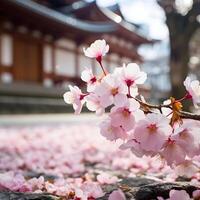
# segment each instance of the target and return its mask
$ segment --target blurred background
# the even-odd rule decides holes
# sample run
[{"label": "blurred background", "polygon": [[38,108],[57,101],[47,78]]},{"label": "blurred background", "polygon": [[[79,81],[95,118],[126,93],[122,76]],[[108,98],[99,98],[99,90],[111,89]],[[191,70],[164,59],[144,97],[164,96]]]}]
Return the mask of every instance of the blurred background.
[{"label": "blurred background", "polygon": [[69,84],[85,87],[80,78],[81,71],[86,67],[92,67],[93,71],[97,74],[101,73],[99,66],[94,60],[87,58],[83,55],[83,47],[87,47],[93,41],[100,38],[105,39],[110,46],[109,54],[105,58],[103,63],[107,70],[112,71],[116,67],[122,66],[124,63],[135,62],[141,65],[142,69],[148,73],[148,79],[145,84],[140,89],[145,98],[154,103],[159,103],[170,96],[181,97],[185,94],[183,82],[187,75],[200,79],[200,0],[98,0],[94,1],[76,0],[0,0],[0,113],[50,113],[71,112],[72,108],[64,103],[62,96],[67,89]]}]

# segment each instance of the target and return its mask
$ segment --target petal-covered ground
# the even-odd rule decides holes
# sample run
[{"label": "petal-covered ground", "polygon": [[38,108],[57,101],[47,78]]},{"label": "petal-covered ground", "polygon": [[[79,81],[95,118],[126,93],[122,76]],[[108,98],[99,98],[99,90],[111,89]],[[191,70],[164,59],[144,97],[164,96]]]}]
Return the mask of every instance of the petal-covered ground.
[{"label": "petal-covered ground", "polygon": [[[78,200],[83,199],[95,199],[104,196],[105,192],[105,185],[111,185],[116,184],[125,178],[130,177],[144,176],[147,178],[160,182],[175,181],[177,178],[173,170],[163,164],[159,158],[138,158],[129,151],[123,151],[118,149],[119,143],[109,142],[99,134],[98,127],[89,123],[81,123],[78,125],[50,125],[3,127],[0,128],[0,190],[9,190],[19,192],[50,193],[66,199],[74,199]],[[200,174],[196,173],[190,180],[190,184],[199,185],[198,181]],[[111,197],[117,195],[122,195],[121,199],[124,198],[120,191],[116,191]]]}]

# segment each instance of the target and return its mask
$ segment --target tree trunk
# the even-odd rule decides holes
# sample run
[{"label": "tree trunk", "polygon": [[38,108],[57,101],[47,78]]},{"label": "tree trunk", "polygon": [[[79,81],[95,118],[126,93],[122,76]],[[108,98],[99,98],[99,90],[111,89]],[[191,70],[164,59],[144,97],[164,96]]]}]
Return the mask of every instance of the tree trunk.
[{"label": "tree trunk", "polygon": [[[188,39],[182,36],[179,36],[179,38],[175,37],[173,38],[172,36],[170,39],[171,46],[170,59],[170,69],[171,89],[171,96],[175,97],[177,99],[181,98],[185,95],[186,91],[185,87],[184,87],[183,83],[187,75],[188,75],[189,69],[188,65],[189,61],[189,43]],[[185,110],[189,110],[189,108],[190,104],[186,103],[184,103],[184,108]]]},{"label": "tree trunk", "polygon": [[171,44],[170,61],[170,71],[171,83],[172,87],[171,94],[173,97],[180,98],[186,93],[185,89],[183,85],[183,83],[185,79],[188,74],[189,68],[188,70],[189,54],[189,49],[188,45],[189,45],[185,40],[184,42],[184,38],[182,39],[178,43],[180,44],[177,44],[177,41],[174,37],[174,40],[171,40]]},{"label": "tree trunk", "polygon": [[[166,23],[168,27],[169,31],[170,39],[170,67],[171,91],[171,95],[177,99],[182,97],[186,93],[183,83],[189,71],[188,62],[189,64],[189,43],[194,33],[200,26],[200,25],[196,18],[200,13],[200,0],[193,0],[193,4],[191,8],[186,15],[182,15],[181,13],[177,12],[175,4],[175,0],[158,0],[158,4],[164,9],[166,16]],[[187,102],[185,109],[189,108],[189,104]]]}]

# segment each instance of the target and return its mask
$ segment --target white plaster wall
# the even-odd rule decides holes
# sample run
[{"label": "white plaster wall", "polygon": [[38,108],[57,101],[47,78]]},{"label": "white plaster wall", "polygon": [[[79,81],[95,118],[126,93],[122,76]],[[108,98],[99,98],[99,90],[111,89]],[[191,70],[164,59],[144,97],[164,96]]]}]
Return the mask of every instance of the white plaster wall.
[{"label": "white plaster wall", "polygon": [[55,65],[56,70],[56,74],[61,75],[75,76],[76,75],[75,60],[75,54],[70,52],[68,52],[58,49],[56,49],[55,52],[55,59],[56,67]]},{"label": "white plaster wall", "polygon": [[8,34],[2,34],[1,37],[1,52],[0,50],[1,54],[1,58],[0,61],[1,59],[1,64],[5,66],[11,66],[13,63],[13,41],[12,37]]},{"label": "white plaster wall", "polygon": [[43,51],[43,71],[47,73],[48,73],[52,72],[53,68],[52,57],[52,47],[49,45],[45,45]]}]

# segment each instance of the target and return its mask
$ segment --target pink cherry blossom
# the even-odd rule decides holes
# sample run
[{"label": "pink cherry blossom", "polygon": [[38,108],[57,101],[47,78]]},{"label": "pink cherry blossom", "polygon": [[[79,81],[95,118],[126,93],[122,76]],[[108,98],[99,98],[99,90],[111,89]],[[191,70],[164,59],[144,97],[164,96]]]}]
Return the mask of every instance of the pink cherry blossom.
[{"label": "pink cherry blossom", "polygon": [[98,86],[94,92],[95,93],[99,96],[101,97],[101,101],[104,106],[106,107],[114,103],[116,106],[120,106],[125,104],[127,100],[127,97],[128,89],[125,85],[121,84],[118,78],[118,77],[109,74],[103,78],[100,85]]},{"label": "pink cherry blossom", "polygon": [[180,164],[185,161],[186,153],[184,149],[184,148],[181,147],[176,140],[173,140],[169,138],[167,142],[165,143],[164,148],[161,153],[161,155],[166,161],[168,165],[172,166],[172,164],[176,164],[176,165]]},{"label": "pink cherry blossom", "polygon": [[90,45],[91,46],[86,49],[84,47],[83,49],[85,56],[92,58],[96,58],[97,60],[97,61],[101,62],[103,55],[104,57],[109,50],[109,45],[107,45],[105,40],[96,40],[95,42]]},{"label": "pink cherry blossom", "polygon": [[96,111],[96,114],[99,115],[103,114],[105,111],[105,104],[102,103],[101,98],[102,100],[101,96],[96,95],[95,93],[93,93],[89,94],[89,95],[85,97],[86,103],[86,107],[91,111]]},{"label": "pink cherry blossom", "polygon": [[82,72],[81,77],[81,79],[85,82],[87,83],[87,91],[90,92],[94,91],[95,88],[98,83],[96,76],[94,76],[91,69],[87,68]]},{"label": "pink cherry blossom", "polygon": [[123,83],[128,87],[130,88],[130,92],[132,96],[136,96],[137,94],[137,89],[135,89],[138,84],[143,84],[145,81],[147,77],[147,74],[144,72],[140,71],[140,67],[135,63],[129,63],[126,67],[125,65],[121,68],[116,68],[116,71],[115,69],[114,74],[118,75],[121,78],[122,82]]},{"label": "pink cherry blossom", "polygon": [[139,157],[142,157],[144,154],[144,152],[141,147],[139,142],[136,141],[136,139],[131,139],[129,140],[125,143],[120,146],[120,149],[124,150],[128,149],[132,149],[131,150],[134,154],[135,155]]},{"label": "pink cherry blossom", "polygon": [[109,174],[104,172],[104,173],[99,174],[97,177],[97,181],[102,184],[113,184],[119,181],[119,180],[116,176],[112,176]]},{"label": "pink cherry blossom", "polygon": [[100,125],[100,131],[101,135],[105,137],[109,140],[112,141],[116,140],[120,138],[120,139],[125,140],[128,136],[127,134],[121,126],[117,127],[113,126],[111,122],[111,118],[107,118],[107,119],[103,121]]},{"label": "pink cherry blossom", "polygon": [[200,84],[198,80],[193,80],[193,81],[189,78],[191,77],[187,77],[184,82],[184,86],[185,86],[187,91],[192,98],[194,105],[194,106],[198,108],[198,104],[200,103]]},{"label": "pink cherry blossom", "polygon": [[108,200],[126,200],[126,198],[123,192],[119,189],[120,190],[116,190],[112,192],[109,196]]},{"label": "pink cherry blossom", "polygon": [[182,125],[181,123],[181,126],[175,129],[173,136],[172,134],[172,139],[176,140],[177,144],[178,144],[186,151],[188,156],[192,157],[198,154],[200,147],[200,136],[198,133],[200,132],[200,128],[196,126],[195,125],[195,124],[190,121],[184,121]]},{"label": "pink cherry blossom", "polygon": [[169,194],[170,198],[167,200],[191,200],[189,194],[184,190],[171,190]]},{"label": "pink cherry blossom", "polygon": [[170,125],[169,124],[169,120],[164,116],[160,114],[156,114],[152,113],[153,114],[147,114],[145,119],[142,120],[138,122],[135,128],[134,134],[135,138],[140,144],[143,149],[147,151],[153,151],[157,152],[160,151],[166,141],[171,133],[172,133],[172,129]]},{"label": "pink cherry blossom", "polygon": [[143,157],[144,155],[149,156],[155,155],[154,154],[154,153],[150,151],[145,151],[141,146],[139,142],[135,139],[129,139],[128,141],[120,146],[120,149],[124,150],[129,149],[133,152],[132,153],[138,157]]},{"label": "pink cherry blossom", "polygon": [[75,114],[80,114],[80,113],[82,109],[82,107],[85,101],[84,96],[85,96],[77,86],[72,87],[70,84],[69,87],[70,91],[66,92],[63,96],[64,100],[67,104],[72,104],[75,111]]},{"label": "pink cherry blossom", "polygon": [[140,105],[137,101],[133,99],[129,99],[123,107],[117,107],[117,106],[112,108],[111,111],[110,115],[111,121],[112,126],[117,127],[122,127],[125,131],[129,131],[133,129],[135,126],[136,121],[144,117],[144,113],[140,110],[139,109]]}]

